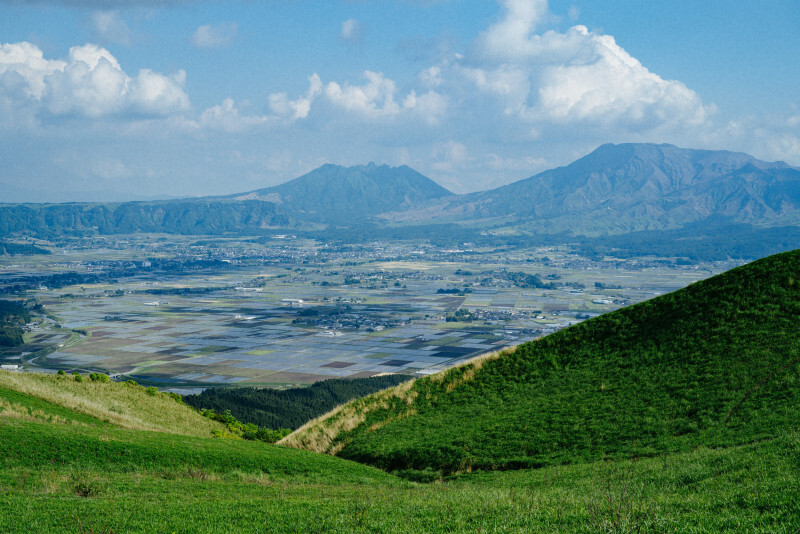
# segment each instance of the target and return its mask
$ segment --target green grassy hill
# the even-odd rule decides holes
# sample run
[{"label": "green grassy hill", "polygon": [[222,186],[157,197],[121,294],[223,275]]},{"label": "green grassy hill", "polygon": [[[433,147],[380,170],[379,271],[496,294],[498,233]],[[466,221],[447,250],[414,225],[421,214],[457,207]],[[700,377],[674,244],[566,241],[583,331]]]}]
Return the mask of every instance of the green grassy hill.
[{"label": "green grassy hill", "polygon": [[415,470],[454,473],[476,470],[506,470],[610,459],[651,457],[705,447],[731,446],[774,438],[799,427],[800,410],[800,250],[766,258],[661,297],[596,318],[501,354],[493,356],[353,402],[283,439],[283,444],[334,454],[391,471]]},{"label": "green grassy hill", "polygon": [[[308,532],[331,533],[372,532],[578,532],[796,532],[800,526],[800,433],[792,430],[777,437],[745,445],[713,449],[707,447],[646,459],[594,462],[506,472],[477,472],[428,484],[408,482],[371,467],[330,456],[253,442],[128,429],[7,387],[1,387],[0,400],[0,533],[238,532]],[[112,392],[125,385],[110,385]],[[153,400],[142,395],[144,405]]]},{"label": "green grassy hill", "polygon": [[589,321],[504,355],[494,355],[431,378],[407,383],[351,403],[291,436],[290,441],[399,471],[404,477],[334,456],[257,442],[210,437],[221,426],[164,395],[122,383],[76,382],[74,378],[0,372],[0,532],[213,532],[404,532],[798,532],[800,528],[800,442],[798,395],[799,251],[769,258],[658,299]]}]

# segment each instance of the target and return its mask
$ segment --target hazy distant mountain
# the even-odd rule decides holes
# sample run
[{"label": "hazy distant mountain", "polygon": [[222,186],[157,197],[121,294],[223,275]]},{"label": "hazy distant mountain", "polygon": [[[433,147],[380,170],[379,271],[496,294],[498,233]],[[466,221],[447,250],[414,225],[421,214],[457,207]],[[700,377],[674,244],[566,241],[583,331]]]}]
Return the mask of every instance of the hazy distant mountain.
[{"label": "hazy distant mountain", "polygon": [[441,233],[471,241],[475,235],[540,235],[565,233],[578,236],[621,235],[650,230],[673,242],[662,230],[681,230],[682,234],[720,236],[736,225],[742,241],[761,239],[750,226],[800,228],[800,170],[782,162],[766,163],[743,153],[683,149],[670,145],[636,144],[608,145],[566,166],[557,168],[497,189],[457,196],[407,166],[368,165],[345,167],[329,164],[281,185],[225,197],[108,204],[0,205],[0,235],[31,234],[166,232],[186,234],[257,233],[276,227],[301,231],[328,231],[324,238],[369,239],[369,235],[437,239],[431,224],[452,223]]},{"label": "hazy distant mountain", "polygon": [[757,224],[797,224],[800,220],[800,170],[782,162],[766,163],[743,153],[683,149],[670,145],[636,144],[611,145],[607,144],[575,162],[493,190],[449,198],[423,211],[394,214],[389,218],[409,220],[413,218],[458,220],[471,219],[493,219],[496,224],[502,221],[513,224],[523,221],[535,231],[545,233],[566,231],[577,234],[621,233],[649,229],[677,228],[712,217],[723,217],[733,222]]},{"label": "hazy distant mountain", "polygon": [[292,218],[272,203],[253,200],[240,202],[220,200],[185,199],[172,201],[146,202],[130,202],[119,204],[70,203],[66,204],[25,204],[0,206],[0,236],[20,235],[32,235],[44,237],[53,237],[61,235],[122,234],[141,232],[168,233],[190,235],[235,233],[274,228],[286,228],[294,225]]},{"label": "hazy distant mountain", "polygon": [[255,199],[273,202],[285,210],[300,213],[306,219],[323,222],[345,218],[349,219],[364,217],[388,211],[405,210],[419,206],[427,201],[454,196],[451,192],[407,166],[394,167],[371,164],[348,167],[326,164],[300,177],[280,185],[228,197],[241,200]]}]

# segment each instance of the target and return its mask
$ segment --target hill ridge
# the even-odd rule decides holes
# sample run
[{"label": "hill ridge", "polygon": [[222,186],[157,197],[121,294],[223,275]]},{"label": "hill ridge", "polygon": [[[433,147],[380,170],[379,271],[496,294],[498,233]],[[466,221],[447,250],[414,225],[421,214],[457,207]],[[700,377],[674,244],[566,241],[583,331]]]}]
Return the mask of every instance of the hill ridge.
[{"label": "hill ridge", "polygon": [[[792,405],[800,396],[800,249],[754,262],[663,296],[583,322],[510,351],[449,370],[440,375],[418,379],[400,396],[387,391],[382,397],[362,399],[339,411],[343,419],[363,421],[337,431],[336,413],[285,438],[283,444],[327,452],[389,470],[439,470],[453,472],[475,469],[513,469],[596,459],[643,456],[686,450],[698,445],[725,446],[774,436],[776,431],[792,428]],[[327,436],[327,443],[316,441],[312,433]]]}]

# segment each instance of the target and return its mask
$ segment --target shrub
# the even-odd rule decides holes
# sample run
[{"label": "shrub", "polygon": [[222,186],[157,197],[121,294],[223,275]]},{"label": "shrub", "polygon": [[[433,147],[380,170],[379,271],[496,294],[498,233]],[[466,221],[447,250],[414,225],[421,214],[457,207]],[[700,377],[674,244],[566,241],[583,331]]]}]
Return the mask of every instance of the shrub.
[{"label": "shrub", "polygon": [[73,372],[74,380],[77,382],[83,382],[83,378],[79,373],[75,372],[74,374]]},{"label": "shrub", "polygon": [[184,404],[183,399],[183,397],[179,394],[172,392],[168,392],[167,395],[170,398],[181,404]]},{"label": "shrub", "polygon": [[145,392],[149,395],[153,396],[157,396],[158,395],[158,391],[156,387],[152,386],[145,388]]},{"label": "shrub", "polygon": [[105,383],[110,381],[110,377],[108,375],[101,373],[91,373],[90,375],[90,379],[94,382],[98,382]]}]

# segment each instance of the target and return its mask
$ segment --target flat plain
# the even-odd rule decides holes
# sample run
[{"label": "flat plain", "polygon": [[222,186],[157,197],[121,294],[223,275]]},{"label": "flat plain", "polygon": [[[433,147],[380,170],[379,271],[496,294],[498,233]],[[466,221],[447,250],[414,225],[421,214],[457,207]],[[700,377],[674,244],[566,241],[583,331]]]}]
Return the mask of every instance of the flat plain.
[{"label": "flat plain", "polygon": [[[45,370],[98,370],[185,393],[214,385],[266,385],[276,387],[306,384],[332,377],[365,377],[383,373],[431,374],[476,356],[531,340],[587,318],[672,291],[731,267],[731,261],[697,265],[670,258],[586,259],[563,247],[501,249],[470,247],[448,248],[399,242],[341,246],[281,236],[258,240],[139,235],[116,239],[88,238],[49,243],[54,255],[0,258],[0,286],[14,298],[34,298],[47,314],[30,327],[25,346],[0,355],[5,363],[20,363]],[[537,283],[520,283],[519,273],[537,276]]]}]

